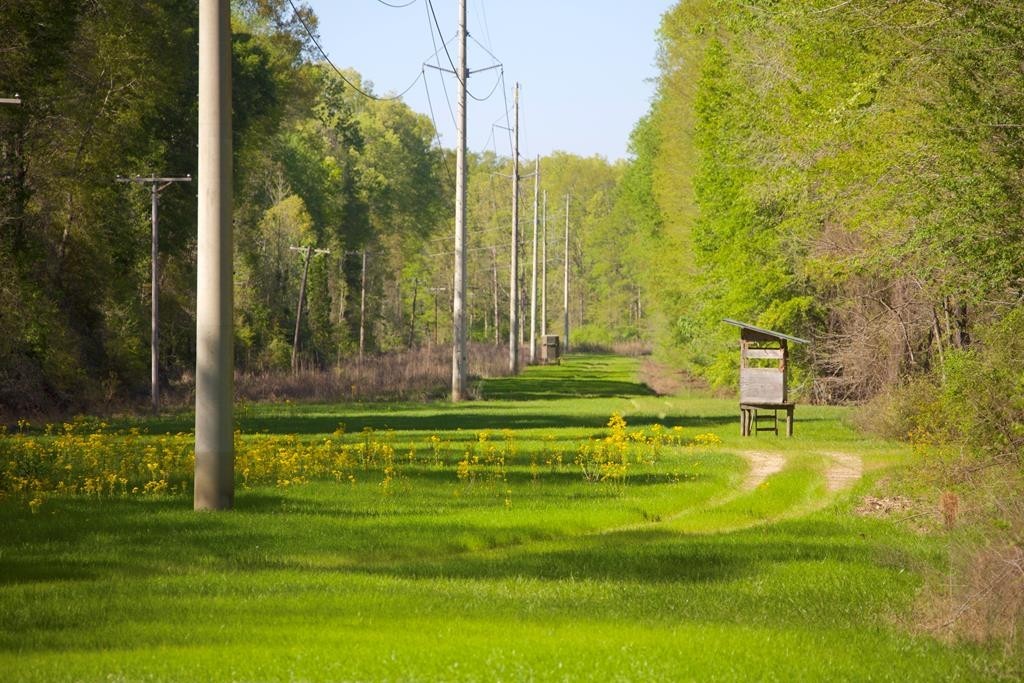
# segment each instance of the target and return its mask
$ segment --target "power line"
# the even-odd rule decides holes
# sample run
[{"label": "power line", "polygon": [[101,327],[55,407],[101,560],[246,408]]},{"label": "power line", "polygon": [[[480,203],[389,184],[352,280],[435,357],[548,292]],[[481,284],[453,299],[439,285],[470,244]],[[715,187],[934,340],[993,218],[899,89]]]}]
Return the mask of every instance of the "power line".
[{"label": "power line", "polygon": [[[428,3],[426,7],[427,11],[427,17],[428,29],[435,51],[431,58],[437,58],[441,50],[436,44],[434,26],[431,22],[431,8]],[[452,121],[453,126],[457,126],[455,116],[443,77],[441,83],[447,105]],[[447,53],[447,41],[445,41],[439,27],[436,35],[441,39],[443,50]],[[429,63],[429,57],[426,63]],[[449,62],[451,58],[449,54]]]},{"label": "power line", "polygon": [[[443,44],[444,50],[452,69],[460,83],[464,83],[465,75],[460,73],[453,60],[446,44]],[[427,0],[427,7],[429,11],[429,17],[432,17],[434,24],[437,28],[437,34],[443,38],[443,34],[435,11],[431,0]]]},{"label": "power line", "polygon": [[455,180],[448,162],[448,159],[444,152],[444,148],[441,142],[440,131],[436,119],[429,90],[428,81],[424,75],[423,81],[427,97],[428,105],[430,116],[435,132],[435,137],[437,141],[442,160],[450,182],[454,184]]},{"label": "power line", "polygon": [[394,4],[387,2],[384,0],[376,0],[381,4],[391,8],[399,9],[409,7],[419,0],[410,0],[403,4]]},{"label": "power line", "polygon": [[422,70],[411,84],[400,93],[394,96],[384,97],[380,97],[366,92],[347,78],[338,66],[336,66],[323,49],[312,30],[303,18],[292,0],[287,0],[292,9],[294,17],[298,20],[324,60],[328,63],[343,81],[358,93],[369,99],[377,101],[392,101],[401,99],[404,95],[408,93],[424,75]]},{"label": "power line", "polygon": [[511,122],[509,118],[509,112],[510,110],[507,97],[507,87],[504,80],[504,74],[502,69],[501,75],[502,89],[505,106],[505,112],[504,116],[506,121],[506,130],[508,131],[509,139],[510,151],[514,150],[514,146],[512,140],[512,129]]},{"label": "power line", "polygon": [[[490,99],[496,91],[498,86],[502,83],[502,79],[500,75],[499,77],[495,82],[488,94],[482,98],[475,95],[467,89],[467,93],[470,97],[476,101],[480,102],[484,102]],[[501,65],[497,65],[490,68],[496,68]],[[502,69],[502,76],[503,74],[503,67]]]}]

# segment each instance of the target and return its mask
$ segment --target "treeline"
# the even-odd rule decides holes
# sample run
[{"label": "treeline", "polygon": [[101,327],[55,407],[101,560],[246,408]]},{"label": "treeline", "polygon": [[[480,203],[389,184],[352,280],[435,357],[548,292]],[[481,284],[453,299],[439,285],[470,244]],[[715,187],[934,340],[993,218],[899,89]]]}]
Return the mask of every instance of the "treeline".
[{"label": "treeline", "polygon": [[[144,187],[115,183],[117,176],[196,174],[198,53],[196,3],[185,0],[156,3],[23,0],[0,12],[0,31],[6,43],[0,55],[0,96],[21,95],[22,105],[0,107],[0,410],[15,416],[38,409],[75,410],[144,398],[149,387],[150,201]],[[303,369],[327,368],[365,354],[451,341],[454,152],[438,146],[433,122],[397,100],[366,98],[323,62],[301,23],[284,0],[246,0],[233,3],[233,91],[236,359],[238,370],[256,373],[290,368],[304,256],[292,246],[330,250],[311,258],[296,358]],[[590,245],[606,227],[620,168],[603,160],[558,153],[542,160],[542,190],[548,193],[548,331],[561,332],[565,196],[570,195],[571,313],[575,329],[586,316],[610,317],[587,291]],[[473,340],[507,343],[511,204],[511,156],[489,152],[469,155],[469,318]],[[194,363],[196,214],[194,185],[176,184],[160,196],[161,377],[187,391]],[[526,177],[521,187],[521,306],[528,322],[533,183]],[[373,85],[350,71],[346,80],[373,94]],[[316,29],[316,16],[301,6],[302,21]],[[523,159],[521,173],[532,173],[533,159]]]},{"label": "treeline", "polygon": [[876,2],[683,0],[664,16],[660,32],[659,80],[652,108],[632,133],[634,160],[626,172],[617,206],[641,255],[634,264],[650,311],[646,327],[664,353],[715,383],[734,381],[734,331],[719,324],[727,316],[814,339],[800,360],[802,394],[820,401],[860,401],[890,389],[909,376],[935,371],[1021,304],[1024,287],[1024,70],[1024,5],[976,0],[952,2]]}]

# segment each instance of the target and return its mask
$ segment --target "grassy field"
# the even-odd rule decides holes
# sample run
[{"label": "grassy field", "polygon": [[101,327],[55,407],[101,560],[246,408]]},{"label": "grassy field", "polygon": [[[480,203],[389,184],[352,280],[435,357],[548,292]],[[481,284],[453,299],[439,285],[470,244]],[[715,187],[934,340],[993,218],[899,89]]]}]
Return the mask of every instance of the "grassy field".
[{"label": "grassy field", "polygon": [[[917,680],[984,679],[997,655],[977,648],[947,646],[912,630],[912,608],[924,568],[942,563],[941,539],[911,533],[894,523],[855,516],[851,508],[872,481],[910,456],[898,445],[865,440],[845,426],[841,409],[798,407],[795,438],[739,437],[736,403],[689,395],[658,397],[636,380],[636,360],[580,355],[558,367],[530,368],[522,376],[484,382],[485,400],[461,404],[247,405],[237,411],[243,442],[252,446],[288,433],[309,444],[332,438],[358,449],[361,441],[387,445],[384,461],[357,461],[342,477],[239,488],[234,512],[193,514],[188,495],[51,495],[33,507],[17,494],[0,499],[0,674],[4,680]],[[191,415],[112,425],[143,428],[145,440],[191,429]],[[862,477],[833,478],[838,454],[857,461]],[[608,427],[615,413],[624,417],[627,428]],[[758,476],[750,463],[775,462]]]}]

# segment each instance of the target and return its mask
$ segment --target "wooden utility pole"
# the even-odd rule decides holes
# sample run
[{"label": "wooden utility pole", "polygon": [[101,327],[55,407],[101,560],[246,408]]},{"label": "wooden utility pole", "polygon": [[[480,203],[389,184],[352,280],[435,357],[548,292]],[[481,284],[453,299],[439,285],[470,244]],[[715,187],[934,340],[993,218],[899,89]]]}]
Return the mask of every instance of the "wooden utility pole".
[{"label": "wooden utility pole", "polygon": [[233,413],[233,287],[231,73],[231,49],[230,0],[199,0],[198,179],[197,303],[194,509],[199,510],[224,510],[233,507],[234,489]]},{"label": "wooden utility pole", "polygon": [[538,247],[539,197],[539,185],[540,177],[539,154],[535,161],[534,184],[534,202],[532,244],[532,265],[530,307],[530,364],[536,363],[537,357],[537,307]]},{"label": "wooden utility pole", "polygon": [[159,223],[158,212],[160,192],[176,182],[191,182],[191,176],[177,177],[134,176],[130,177],[118,176],[115,181],[123,183],[134,183],[142,185],[149,185],[151,197],[151,406],[154,413],[159,412],[159,290],[158,227]]},{"label": "wooden utility pole", "polygon": [[360,317],[359,340],[359,362],[362,363],[364,354],[365,342],[365,319],[366,287],[366,275],[367,253],[364,248],[361,253],[360,301]]},{"label": "wooden utility pole", "polygon": [[410,335],[408,345],[410,349],[415,347],[416,320],[418,291],[418,278],[414,278],[413,294],[412,301],[412,310],[410,320]]},{"label": "wooden utility pole", "polygon": [[547,336],[547,308],[546,304],[547,298],[547,242],[546,219],[547,193],[545,189],[543,193],[542,214],[542,233],[541,278],[541,336]]},{"label": "wooden utility pole", "polygon": [[313,254],[320,255],[330,254],[330,250],[322,249],[315,249],[311,246],[301,247],[290,246],[290,250],[298,252],[304,253],[304,261],[303,272],[298,299],[296,314],[296,318],[291,357],[291,369],[294,374],[298,369],[298,352],[300,337],[300,329],[303,306],[305,299],[305,295],[310,261]]},{"label": "wooden utility pole", "polygon": [[456,78],[458,85],[458,98],[456,128],[456,176],[454,262],[452,381],[451,400],[458,403],[466,398],[467,367],[465,306],[466,284],[466,131],[467,105],[467,82],[469,74],[467,61],[466,0],[459,0],[458,33],[458,71]]},{"label": "wooden utility pole", "polygon": [[512,225],[510,271],[510,289],[509,293],[510,307],[509,352],[509,367],[512,374],[517,374],[519,370],[519,287],[518,260],[519,236],[519,82],[514,85],[513,153],[512,195]]},{"label": "wooden utility pole", "polygon": [[563,347],[563,352],[568,352],[569,348],[569,271],[570,265],[569,242],[569,225],[570,195],[566,194],[565,219],[565,235],[564,258],[563,312],[563,322],[564,336]]},{"label": "wooden utility pole", "polygon": [[427,289],[432,293],[434,305],[433,330],[433,344],[435,347],[438,343],[438,333],[439,293],[448,291],[448,287],[432,287]]}]

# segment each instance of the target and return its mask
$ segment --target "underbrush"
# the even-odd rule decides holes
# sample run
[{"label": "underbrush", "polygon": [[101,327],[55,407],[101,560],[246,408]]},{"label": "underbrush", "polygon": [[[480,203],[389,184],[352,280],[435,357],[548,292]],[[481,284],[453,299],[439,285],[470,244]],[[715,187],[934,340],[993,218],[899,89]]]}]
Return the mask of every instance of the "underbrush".
[{"label": "underbrush", "polygon": [[[284,371],[237,374],[235,382],[236,398],[249,401],[299,400],[304,401],[332,401],[425,400],[445,396],[451,389],[452,350],[450,346],[435,346],[363,357],[362,361],[354,359],[336,367],[320,370],[305,370],[295,373]],[[508,374],[507,350],[503,347],[480,343],[468,345],[468,365],[474,376],[483,377],[504,376]]]},{"label": "underbrush", "polygon": [[[1007,650],[1007,662],[1021,661],[1024,651],[1024,392],[1024,311],[1014,311],[997,323],[977,331],[977,339],[970,349],[947,352],[943,363],[930,375],[916,378],[860,412],[860,426],[912,441],[919,456],[906,484],[927,507],[911,516],[935,521],[932,530],[948,535],[948,565],[931,577],[920,601],[921,625],[941,638],[999,645]],[[996,675],[1024,675],[1024,664],[1015,664],[1012,672],[992,672]]]}]

